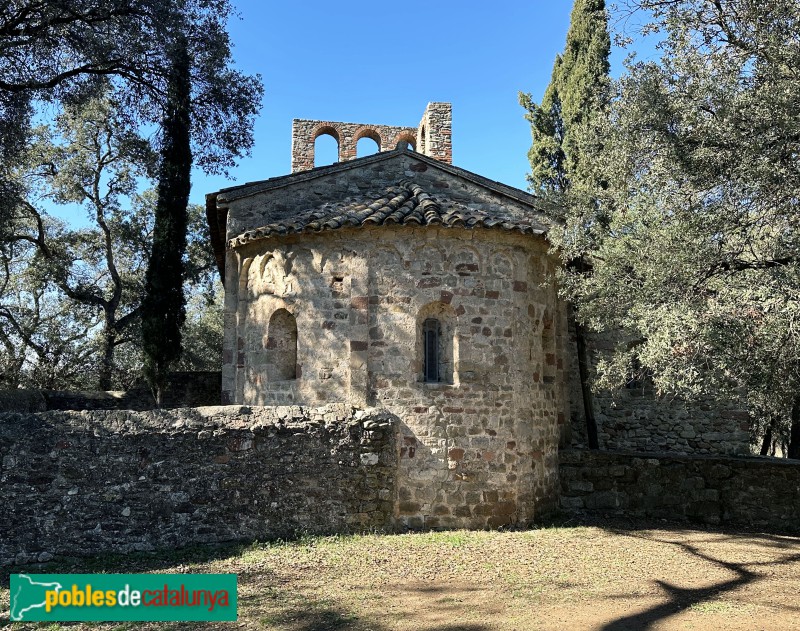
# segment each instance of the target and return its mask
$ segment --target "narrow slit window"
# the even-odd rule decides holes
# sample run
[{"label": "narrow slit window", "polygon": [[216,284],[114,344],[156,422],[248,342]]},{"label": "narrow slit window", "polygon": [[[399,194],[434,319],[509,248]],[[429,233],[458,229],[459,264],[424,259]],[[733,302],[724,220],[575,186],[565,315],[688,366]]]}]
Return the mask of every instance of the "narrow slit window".
[{"label": "narrow slit window", "polygon": [[424,380],[427,382],[437,382],[440,380],[439,369],[439,346],[440,328],[438,320],[431,318],[427,318],[423,323],[424,372]]}]

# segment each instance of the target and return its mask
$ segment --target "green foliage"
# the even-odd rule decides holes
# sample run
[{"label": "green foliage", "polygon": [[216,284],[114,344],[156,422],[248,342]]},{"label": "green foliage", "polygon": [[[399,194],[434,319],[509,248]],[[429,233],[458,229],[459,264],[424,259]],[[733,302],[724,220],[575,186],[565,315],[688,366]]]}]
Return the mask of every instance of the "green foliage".
[{"label": "green foliage", "polygon": [[[226,172],[240,156],[248,153],[253,143],[252,127],[264,91],[259,77],[242,74],[232,68],[231,44],[225,27],[234,10],[226,0],[15,0],[0,10],[0,247],[6,247],[25,192],[13,175],[30,140],[29,120],[42,104],[58,108],[81,105],[110,89],[119,116],[127,119],[133,128],[160,124],[167,101],[171,50],[178,25],[189,46],[193,117],[191,122],[194,163],[210,173]],[[162,139],[157,136],[152,140],[157,146]]]},{"label": "green foliage", "polygon": [[[43,213],[44,244],[59,244],[52,249],[65,259],[54,262],[44,256],[38,246],[27,240],[16,241],[5,251],[13,257],[3,259],[0,292],[0,388],[19,387],[74,390],[93,390],[102,383],[107,339],[105,310],[95,304],[69,297],[54,279],[53,266],[63,266],[71,286],[80,280],[84,291],[100,296],[111,294],[113,285],[104,262],[102,233],[92,226],[76,230]],[[112,348],[109,389],[129,389],[139,382],[143,365],[139,315],[152,229],[155,195],[153,190],[131,199],[129,207],[121,212],[127,219],[111,225],[115,251],[124,268],[125,287],[118,308],[116,323],[122,326]],[[189,297],[186,322],[183,331],[186,350],[175,370],[219,370],[221,363],[222,331],[222,294],[213,256],[208,247],[204,210],[200,205],[189,205],[189,240],[185,291]],[[18,236],[33,236],[37,226],[32,225]]]},{"label": "green foliage", "polygon": [[223,304],[223,288],[218,278],[214,280],[212,291],[208,292],[193,291],[187,301],[187,316],[182,333],[183,351],[179,362],[175,368],[179,371],[219,371],[222,364],[222,350],[224,325]]},{"label": "green foliage", "polygon": [[[89,309],[66,300],[50,280],[36,245],[26,240],[18,240],[9,245],[2,254],[3,271],[0,295],[0,388],[29,387],[33,388],[60,389],[69,387],[86,388],[93,386],[94,371],[90,368],[97,348],[89,341],[92,329],[97,325],[96,314]],[[63,226],[53,224],[53,233],[63,230]]]},{"label": "green foliage", "polygon": [[528,156],[532,171],[528,176],[532,190],[544,197],[558,200],[568,190],[569,182],[563,145],[564,141],[564,124],[562,116],[562,108],[557,85],[561,75],[561,55],[555,60],[551,81],[546,90],[540,106],[533,102],[530,94],[519,93],[520,104],[528,111],[526,118],[530,122],[533,140]]},{"label": "green foliage", "polygon": [[210,171],[224,170],[252,146],[252,125],[263,91],[258,77],[250,77],[232,69],[231,46],[226,28],[233,9],[227,0],[105,0],[101,3],[91,0],[16,0],[0,14],[0,107],[9,112],[17,112],[17,120],[24,120],[25,101],[39,100],[68,104],[82,104],[110,83],[122,112],[132,120],[159,124],[167,102],[171,51],[176,30],[180,30],[189,48],[193,111],[193,140],[197,164]]},{"label": "green foliage", "polygon": [[[0,257],[6,266],[5,283],[0,290],[1,303],[32,305],[33,296],[21,297],[18,284],[9,281],[20,266],[46,281],[46,295],[59,305],[80,303],[95,319],[99,309],[104,317],[85,329],[84,341],[103,338],[104,354],[99,380],[102,385],[118,381],[120,356],[131,366],[140,361],[139,345],[131,342],[138,334],[142,279],[137,270],[150,251],[151,220],[118,200],[129,199],[141,178],[155,173],[154,149],[162,155],[155,259],[164,274],[150,282],[156,291],[164,290],[155,301],[169,314],[168,343],[157,349],[172,359],[155,362],[160,370],[179,353],[182,316],[182,283],[203,276],[208,286],[209,259],[193,240],[185,257],[186,205],[181,187],[188,193],[188,172],[193,162],[209,173],[223,173],[253,146],[252,126],[263,92],[259,77],[242,74],[232,68],[231,46],[226,27],[233,8],[227,0],[107,0],[102,3],[86,0],[16,0],[0,12],[0,238]],[[102,154],[91,151],[93,124],[82,130],[77,122],[88,120],[104,98],[106,118],[113,127],[120,157],[102,165],[104,175],[92,181]],[[60,203],[78,202],[90,209],[96,230],[73,231],[57,227],[41,210],[38,195]],[[174,127],[174,51],[178,42],[185,48],[183,73],[186,87],[183,139],[177,142]],[[61,112],[60,126],[73,117],[77,123],[49,144],[48,131],[29,129],[33,113]],[[38,362],[32,346],[26,343],[23,363],[9,362],[30,367]],[[159,133],[144,143],[135,131],[159,125]],[[147,242],[130,247],[146,228]],[[167,181],[183,183],[169,193]],[[162,157],[172,154],[174,169]],[[96,363],[86,373],[98,376]],[[104,199],[98,190],[109,184]],[[190,225],[192,240],[200,233]],[[25,375],[24,367],[13,374]]]},{"label": "green foliage", "polygon": [[800,390],[800,240],[798,204],[800,194],[800,116],[796,95],[800,93],[800,43],[795,35],[800,28],[800,6],[792,0],[758,3],[741,0],[717,3],[698,0],[638,3],[653,12],[652,28],[665,34],[660,62],[631,62],[618,85],[609,118],[601,123],[595,149],[587,154],[595,185],[590,193],[610,220],[605,224],[594,221],[596,209],[573,202],[559,244],[568,261],[589,251],[592,273],[566,275],[569,295],[578,304],[580,319],[595,329],[617,331],[626,342],[600,368],[601,385],[617,386],[632,378],[651,377],[660,392],[746,396],[752,410],[761,415],[779,414],[786,423]]},{"label": "green foliage", "polygon": [[535,104],[530,94],[520,93],[520,103],[527,111],[526,117],[531,124],[533,143],[528,155],[532,170],[529,179],[533,192],[561,202],[573,183],[580,182],[587,178],[582,158],[586,151],[585,144],[588,137],[584,131],[606,107],[609,99],[609,69],[610,41],[604,0],[576,0],[573,9],[564,52],[556,57],[550,82],[543,96],[541,104]]},{"label": "green foliage", "polygon": [[[33,285],[45,293],[40,298],[59,307],[65,320],[81,323],[80,352],[75,355],[92,364],[82,381],[85,386],[90,374],[98,380],[90,385],[106,389],[111,387],[114,351],[116,346],[128,342],[130,331],[138,316],[138,303],[142,290],[143,253],[149,248],[149,221],[142,219],[141,208],[123,206],[121,202],[135,194],[137,177],[146,176],[153,162],[149,144],[137,136],[115,113],[114,104],[105,98],[97,98],[77,107],[69,106],[52,127],[41,126],[32,131],[33,144],[24,151],[16,178],[27,197],[20,205],[23,212],[15,223],[9,244],[28,243],[29,251],[16,254],[17,273],[30,279],[39,278]],[[44,199],[60,203],[78,203],[87,209],[90,225],[79,230],[71,230],[47,217],[37,203]],[[7,288],[11,302],[35,308],[37,300],[11,283]],[[32,334],[42,334],[42,327],[35,318],[28,320]],[[11,374],[19,376],[24,362],[15,362]],[[61,382],[69,382],[68,372],[62,371]],[[70,307],[85,317],[76,318]]]},{"label": "green foliage", "polygon": [[[25,165],[16,175],[29,200],[2,255],[4,281],[0,287],[0,363],[4,386],[62,389],[125,389],[137,382],[142,365],[139,318],[151,243],[156,196],[153,190],[136,194],[137,180],[153,170],[154,158],[148,144],[132,132],[108,99],[95,99],[80,107],[68,108],[52,127],[42,126],[33,131],[36,142],[25,152]],[[213,349],[220,339],[212,325],[214,310],[221,308],[213,299],[214,260],[208,245],[208,231],[202,206],[189,206],[189,245],[185,259],[187,287],[198,312],[192,320],[192,345],[202,349],[181,365],[184,370],[215,370]],[[89,225],[75,230],[42,212],[39,202],[45,198],[58,203],[77,203],[87,210]]]},{"label": "green foliage", "polygon": [[0,89],[0,248],[5,243],[13,220],[18,200],[22,199],[23,195],[20,184],[14,177],[13,172],[28,139],[29,122],[32,112],[30,105],[30,99],[26,95],[11,94]]},{"label": "green foliage", "polygon": [[179,34],[174,49],[167,111],[162,125],[164,136],[159,173],[152,248],[146,276],[146,288],[142,311],[142,340],[145,357],[145,375],[159,403],[168,371],[181,356],[181,331],[185,318],[185,298],[183,292],[183,259],[186,248],[187,215],[192,159],[190,144],[191,93],[189,52],[186,41]]},{"label": "green foliage", "polygon": [[[554,202],[550,213],[563,221],[563,212],[574,213],[573,206],[578,208],[581,216],[595,214],[586,222],[605,224],[592,190],[603,179],[595,177],[589,157],[598,148],[596,126],[606,112],[609,100],[609,69],[610,41],[604,0],[575,0],[564,52],[556,57],[550,82],[539,105],[532,101],[530,94],[519,93],[520,104],[527,110],[526,118],[531,124],[533,143],[528,155],[532,170],[528,178],[533,192]],[[596,449],[599,445],[592,403],[585,335],[581,323],[576,323],[576,347],[589,447]]]}]

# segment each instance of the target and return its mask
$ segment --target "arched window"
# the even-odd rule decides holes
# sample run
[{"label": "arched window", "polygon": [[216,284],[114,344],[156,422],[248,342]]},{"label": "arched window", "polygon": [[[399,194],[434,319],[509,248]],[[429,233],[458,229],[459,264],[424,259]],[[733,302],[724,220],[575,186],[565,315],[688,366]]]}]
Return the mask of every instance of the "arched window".
[{"label": "arched window", "polygon": [[268,326],[266,347],[267,353],[267,369],[268,381],[283,381],[295,379],[297,374],[297,343],[298,337],[295,317],[285,309],[278,309],[272,314]]},{"label": "arched window", "polygon": [[441,333],[441,327],[439,321],[433,318],[427,318],[423,323],[423,342],[422,340],[424,357],[423,361],[424,379],[425,382],[439,382],[440,378],[439,352],[439,348]]},{"label": "arched window", "polygon": [[405,149],[409,151],[415,151],[416,140],[410,133],[404,133],[397,137],[396,148],[399,149]]},{"label": "arched window", "polygon": [[458,358],[458,352],[456,340],[456,318],[455,314],[450,306],[439,302],[435,302],[427,305],[421,309],[417,321],[417,360],[418,380],[427,383],[439,383],[452,384],[456,382],[456,366]]}]

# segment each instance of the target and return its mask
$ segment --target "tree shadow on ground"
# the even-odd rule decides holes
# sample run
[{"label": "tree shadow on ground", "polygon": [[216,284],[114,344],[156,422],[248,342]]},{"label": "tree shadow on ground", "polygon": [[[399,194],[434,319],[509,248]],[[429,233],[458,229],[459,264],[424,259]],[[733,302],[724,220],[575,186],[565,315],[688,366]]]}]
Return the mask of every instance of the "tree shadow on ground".
[{"label": "tree shadow on ground", "polygon": [[[303,593],[284,581],[261,565],[253,568],[235,567],[238,578],[239,627],[291,631],[389,631],[389,627],[375,621],[374,616],[354,613],[331,599],[319,598]],[[9,576],[13,573],[57,574],[80,573],[143,573],[170,570],[176,573],[192,573],[193,566],[237,557],[260,544],[231,543],[212,546],[195,546],[149,553],[105,554],[88,557],[58,559],[57,561],[1,569],[0,587],[9,588]],[[229,631],[233,622],[109,622],[90,624],[91,628],[112,631],[181,631],[195,629]],[[428,631],[489,631],[490,627],[480,624],[447,624],[441,625],[420,623],[418,628]],[[25,623],[25,628],[57,629],[86,628],[87,623],[75,622],[60,622],[55,626],[51,623]],[[406,587],[407,591],[429,596],[445,591],[436,586]],[[458,604],[437,603],[437,611],[458,618]],[[6,610],[0,617],[0,628],[13,627]],[[417,614],[411,610],[407,615],[413,618]]]},{"label": "tree shadow on ground", "polygon": [[[800,553],[786,554],[774,561],[743,562],[734,562],[721,560],[701,551],[695,544],[660,538],[645,531],[637,532],[625,529],[604,527],[604,529],[616,535],[632,537],[679,547],[685,552],[718,568],[732,572],[735,576],[731,579],[702,588],[685,588],[659,580],[655,581],[666,595],[667,601],[652,607],[644,611],[619,618],[608,623],[601,627],[602,631],[635,631],[651,629],[665,619],[678,614],[693,606],[714,600],[721,595],[764,578],[758,568],[772,567],[786,565],[800,561]],[[775,535],[748,533],[725,533],[722,537],[711,540],[701,540],[696,543],[716,543],[735,540],[749,541],[772,547],[786,548],[790,547],[787,540],[776,546]],[[798,542],[795,538],[792,548],[797,549]],[[665,525],[661,524],[660,528],[664,529]]]},{"label": "tree shadow on ground", "polygon": [[558,513],[539,524],[544,527],[594,527],[614,532],[617,531],[632,532],[658,530],[667,530],[675,533],[706,532],[710,535],[727,535],[738,538],[745,536],[754,536],[760,541],[770,541],[785,547],[794,547],[800,539],[800,525],[789,524],[783,529],[763,529],[738,527],[725,525],[704,523],[686,518],[674,518],[670,519],[649,517],[627,516],[611,512],[589,512],[580,514]]}]

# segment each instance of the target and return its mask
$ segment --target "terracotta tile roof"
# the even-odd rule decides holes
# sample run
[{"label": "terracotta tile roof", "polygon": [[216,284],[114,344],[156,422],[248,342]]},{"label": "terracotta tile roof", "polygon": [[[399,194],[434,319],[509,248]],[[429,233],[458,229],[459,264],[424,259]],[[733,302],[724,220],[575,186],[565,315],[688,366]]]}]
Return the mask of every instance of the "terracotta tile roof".
[{"label": "terracotta tile roof", "polygon": [[374,195],[377,199],[349,198],[337,203],[327,203],[313,209],[297,212],[285,220],[248,230],[229,241],[228,246],[232,248],[255,241],[281,235],[318,232],[348,227],[361,227],[373,225],[397,225],[416,226],[439,225],[446,227],[475,228],[495,228],[527,234],[542,235],[548,232],[547,220],[539,214],[524,218],[498,211],[491,212],[449,199],[445,196],[431,195],[413,181],[405,180]]}]

